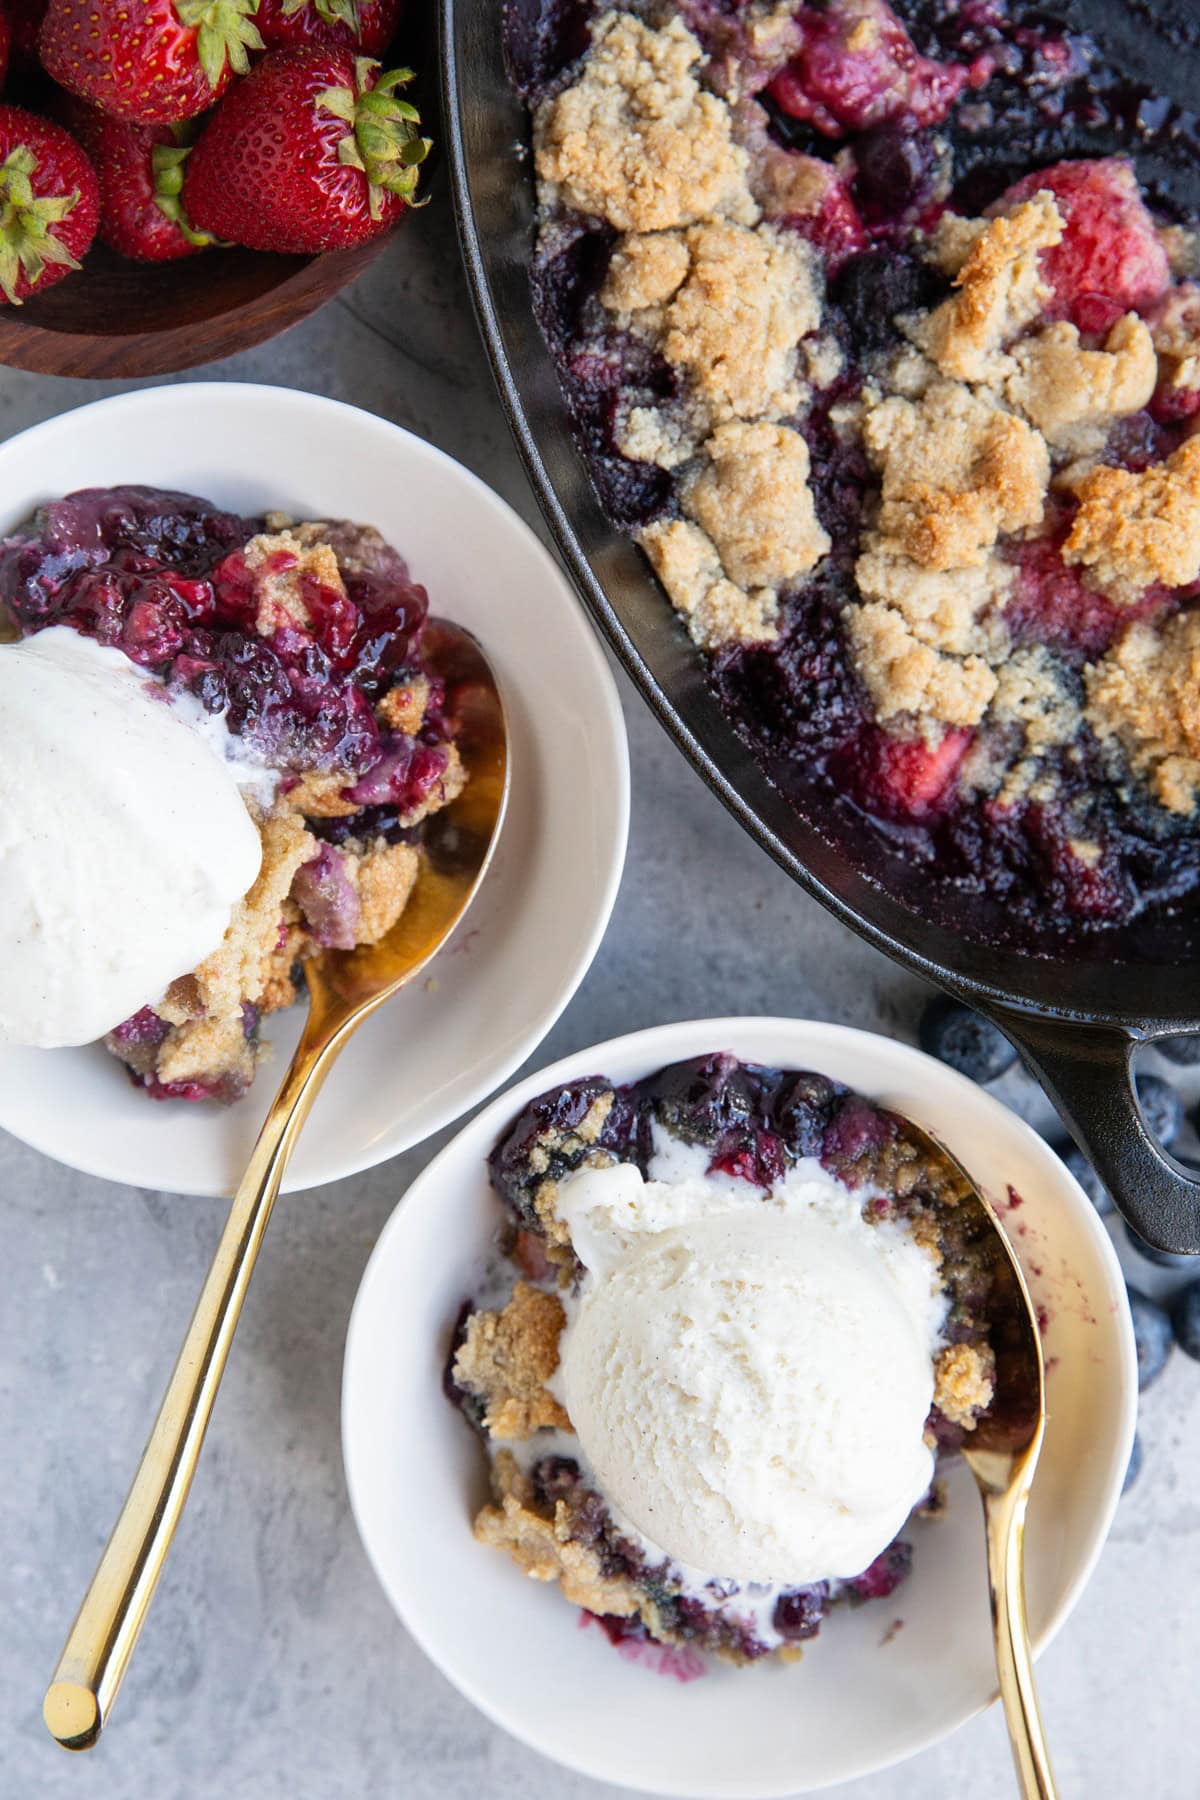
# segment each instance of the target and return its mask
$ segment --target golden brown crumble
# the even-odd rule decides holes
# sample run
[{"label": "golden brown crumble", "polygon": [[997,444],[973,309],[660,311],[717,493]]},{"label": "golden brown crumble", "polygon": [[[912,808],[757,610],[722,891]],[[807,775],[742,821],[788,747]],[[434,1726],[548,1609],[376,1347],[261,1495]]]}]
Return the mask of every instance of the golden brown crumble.
[{"label": "golden brown crumble", "polygon": [[1121,604],[1136,600],[1148,586],[1159,583],[1174,588],[1200,577],[1200,436],[1186,440],[1169,458],[1139,473],[1103,466],[1088,471],[1076,485],[1080,505],[1063,549],[1064,561],[1082,566],[1086,583]]},{"label": "golden brown crumble", "polygon": [[659,234],[647,245],[623,239],[614,254],[615,270],[600,297],[620,318],[654,341],[666,359],[690,378],[693,392],[713,425],[735,418],[782,417],[797,410],[803,391],[797,376],[798,341],[819,325],[820,309],[811,253],[803,241],[766,225],[753,229],[724,220],[711,220],[679,234]]},{"label": "golden brown crumble", "polygon": [[995,1364],[991,1348],[985,1345],[958,1344],[945,1347],[936,1357],[934,1404],[947,1420],[968,1430],[974,1429],[980,1414],[990,1405],[994,1394]]},{"label": "golden brown crumble", "polygon": [[683,509],[714,545],[725,575],[741,589],[782,588],[810,571],[831,547],[829,537],[817,520],[809,484],[809,452],[804,438],[796,431],[767,422],[723,424],[703,446],[705,463],[679,490]]},{"label": "golden brown crumble", "polygon": [[[986,384],[1008,372],[1000,350],[1041,315],[1052,292],[1039,271],[1039,252],[1062,241],[1063,223],[1052,195],[1043,191],[1015,208],[1011,214],[988,221],[973,241],[953,281],[957,292],[912,327],[912,336],[946,375],[961,381]],[[941,241],[944,254],[954,240],[949,230]]]},{"label": "golden brown crumble", "polygon": [[611,311],[629,314],[660,306],[674,295],[687,277],[691,261],[687,239],[675,230],[631,235],[619,240],[613,251],[600,297],[603,305]]},{"label": "golden brown crumble", "polygon": [[857,666],[881,723],[907,716],[932,728],[976,725],[981,720],[996,689],[997,677],[987,663],[974,654],[961,659],[945,654],[918,640],[902,614],[887,605],[874,602],[846,608],[847,633]]},{"label": "golden brown crumble", "polygon": [[1168,387],[1190,391],[1200,388],[1200,287],[1193,283],[1186,283],[1169,292],[1156,314],[1152,327],[1153,341]]},{"label": "golden brown crumble", "polygon": [[346,859],[346,870],[357,891],[360,909],[356,932],[358,944],[375,944],[392,929],[406,906],[416,879],[419,866],[419,854],[415,847],[402,844],[392,845],[381,839],[361,853]]},{"label": "golden brown crumble", "polygon": [[558,1581],[567,1603],[601,1616],[628,1617],[638,1611],[635,1588],[623,1577],[605,1576],[598,1553],[571,1536],[568,1509],[560,1499],[551,1513],[535,1505],[532,1486],[509,1451],[497,1454],[492,1466],[492,1480],[496,1503],[483,1508],[474,1522],[474,1534],[478,1542],[505,1551],[527,1577],[544,1582]]},{"label": "golden brown crumble", "polygon": [[1171,616],[1159,630],[1143,621],[1133,624],[1104,658],[1086,671],[1087,719],[1099,738],[1120,744],[1136,774],[1147,780],[1162,806],[1175,813],[1192,813],[1200,783],[1200,612]]},{"label": "golden brown crumble", "polygon": [[699,527],[684,520],[656,521],[642,530],[638,538],[677,612],[684,618],[693,639],[701,649],[714,650],[728,642],[769,642],[776,634],[777,597],[773,590],[761,589],[751,593],[735,585],[725,575],[714,544]]},{"label": "golden brown crumble", "polygon": [[1079,455],[1100,448],[1113,420],[1138,411],[1152,397],[1159,368],[1149,327],[1134,314],[1127,314],[1112,326],[1102,350],[1083,350],[1076,327],[1066,322],[1054,323],[1015,347],[1012,353],[1017,370],[1008,379],[1004,390],[1010,403],[1023,412],[1053,446]]},{"label": "golden brown crumble", "polygon": [[430,695],[430,683],[425,675],[417,674],[404,685],[399,685],[389,690],[376,705],[376,715],[388,730],[414,737],[424,722]]},{"label": "golden brown crumble", "polygon": [[898,611],[916,639],[950,655],[978,654],[993,662],[1002,660],[1008,649],[1008,636],[1001,614],[1014,582],[1014,567],[993,554],[976,566],[948,571],[925,569],[870,532],[865,537],[866,547],[855,565],[855,580],[864,599],[879,601]]},{"label": "golden brown crumble", "polygon": [[[290,625],[306,631],[312,624],[303,592],[306,582],[314,580],[340,594],[345,591],[336,555],[330,545],[322,541],[302,538],[299,534],[285,530],[275,534],[260,534],[250,539],[243,552],[246,568],[253,577],[257,606],[254,623],[258,635],[269,636],[276,630]],[[272,562],[290,558],[285,567],[271,568]]]},{"label": "golden brown crumble", "polygon": [[879,530],[898,551],[926,567],[941,571],[981,564],[1000,532],[1014,532],[1040,523],[1050,471],[1045,441],[1031,427],[958,382],[938,381],[916,402],[895,396],[868,410],[863,423],[864,444],[882,478]]},{"label": "golden brown crumble", "polygon": [[607,12],[593,25],[591,48],[574,83],[540,107],[534,132],[538,179],[556,188],[563,204],[604,219],[621,231],[660,231],[719,214],[751,223],[757,213],[747,185],[747,153],[733,141],[729,106],[701,89],[694,73],[703,55],[700,43],[677,16],[657,31],[629,13]]},{"label": "golden brown crumble", "polygon": [[500,1312],[478,1311],[471,1315],[453,1366],[453,1377],[459,1386],[485,1403],[483,1423],[491,1436],[508,1441],[524,1440],[541,1428],[571,1429],[566,1412],[544,1386],[559,1366],[558,1343],[566,1318],[557,1295],[518,1281],[506,1306]]},{"label": "golden brown crumble", "polygon": [[665,469],[672,469],[692,459],[703,431],[703,422],[687,409],[632,407],[615,431],[615,441],[622,454],[633,460],[652,463]]}]

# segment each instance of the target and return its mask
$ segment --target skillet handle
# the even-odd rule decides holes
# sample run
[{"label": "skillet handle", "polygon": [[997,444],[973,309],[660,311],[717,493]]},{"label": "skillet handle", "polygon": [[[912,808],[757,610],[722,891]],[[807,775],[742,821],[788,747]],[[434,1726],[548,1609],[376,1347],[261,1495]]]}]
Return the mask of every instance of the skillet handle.
[{"label": "skillet handle", "polygon": [[1191,1177],[1158,1147],[1146,1130],[1133,1088],[1132,1057],[1143,1038],[1116,1028],[1037,1018],[984,1002],[983,1009],[1013,1041],[1103,1181],[1128,1223],[1155,1248],[1178,1253],[1200,1253],[1200,1181]]}]

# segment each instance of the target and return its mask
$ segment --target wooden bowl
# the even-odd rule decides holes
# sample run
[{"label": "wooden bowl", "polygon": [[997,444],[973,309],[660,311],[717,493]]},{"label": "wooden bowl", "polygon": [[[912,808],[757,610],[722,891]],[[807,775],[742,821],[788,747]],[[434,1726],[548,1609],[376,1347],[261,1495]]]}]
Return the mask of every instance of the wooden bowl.
[{"label": "wooden bowl", "polygon": [[[38,373],[91,378],[143,377],[180,371],[248,349],[298,324],[354,281],[375,260],[392,235],[391,231],[357,248],[305,257],[260,253],[237,248],[210,250],[167,264],[134,263],[98,243],[87,253],[82,270],[18,307],[0,306],[0,363]],[[409,93],[435,140],[435,150],[421,172],[425,191],[434,172],[438,131],[437,35],[426,6],[411,5],[397,38],[382,59],[385,68],[409,66],[417,71]],[[40,74],[24,80],[29,91],[4,94],[37,111],[53,111],[52,85]]]},{"label": "wooden bowl", "polygon": [[297,324],[354,280],[377,256],[392,234],[388,233],[356,249],[303,258],[232,249],[212,250],[170,264],[144,265],[125,260],[98,244],[88,255],[82,270],[19,308],[0,307],[0,362],[22,369],[61,376],[104,378],[151,376],[177,371],[245,350]]}]

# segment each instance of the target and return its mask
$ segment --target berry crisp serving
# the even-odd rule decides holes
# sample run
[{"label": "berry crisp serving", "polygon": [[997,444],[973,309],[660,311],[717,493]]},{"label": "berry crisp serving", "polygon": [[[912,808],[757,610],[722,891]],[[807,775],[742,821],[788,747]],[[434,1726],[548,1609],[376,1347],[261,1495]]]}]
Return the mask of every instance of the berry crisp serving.
[{"label": "berry crisp serving", "polygon": [[173,709],[220,736],[225,759],[237,758],[242,795],[262,842],[257,878],[233,907],[226,932],[211,954],[109,1032],[106,1042],[137,1084],[155,1099],[236,1101],[248,1088],[260,1055],[259,1020],[295,1001],[307,958],[319,950],[375,943],[391,929],[407,903],[420,863],[422,821],[454,799],[465,781],[440,685],[422,665],[421,638],[429,601],[398,553],[370,526],[341,522],[296,522],[280,514],[247,520],[188,494],[129,486],[80,491],[48,504],[0,545],[0,621],[26,640],[67,628],[125,659]]},{"label": "berry crisp serving", "polygon": [[488,1166],[505,1214],[494,1257],[454,1327],[444,1387],[487,1446],[493,1496],[474,1521],[477,1540],[507,1553],[528,1577],[552,1583],[626,1654],[686,1678],[703,1670],[702,1651],[737,1664],[795,1657],[834,1607],[888,1598],[908,1575],[913,1553],[904,1524],[942,1509],[937,1462],[955,1452],[991,1402],[996,1361],[988,1325],[1002,1293],[995,1234],[983,1232],[952,1164],[908,1133],[904,1120],[818,1073],[763,1068],[717,1053],[669,1066],[626,1088],[600,1078],[577,1080],[532,1100],[497,1143]]},{"label": "berry crisp serving", "polygon": [[1095,43],[1016,0],[829,0],[822,6],[760,0],[650,0],[633,8],[550,0],[506,13],[512,79],[532,109],[539,212],[532,276],[535,306],[604,509],[641,547],[699,651],[719,700],[773,782],[867,871],[926,913],[978,938],[1044,948],[1127,922],[1147,908],[1200,910],[1200,436],[1200,247],[1193,223],[1147,175],[1200,154],[1195,119],[1110,66]]}]

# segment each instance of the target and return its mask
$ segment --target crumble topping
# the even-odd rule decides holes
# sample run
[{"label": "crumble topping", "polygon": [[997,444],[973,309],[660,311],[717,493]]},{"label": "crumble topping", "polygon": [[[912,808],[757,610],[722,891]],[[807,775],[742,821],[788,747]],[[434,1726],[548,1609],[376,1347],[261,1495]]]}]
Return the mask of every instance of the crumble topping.
[{"label": "crumble topping", "polygon": [[[1041,315],[1052,294],[1039,269],[1039,252],[1061,242],[1064,224],[1052,194],[1044,191],[1016,207],[1011,214],[988,221],[976,235],[953,279],[957,292],[910,328],[912,337],[946,375],[960,381],[989,383],[1007,373],[1006,359],[998,352]],[[939,256],[954,258],[966,235],[949,226],[939,238]]]},{"label": "crumble topping", "polygon": [[811,253],[803,241],[764,225],[754,229],[724,220],[712,220],[680,234],[657,234],[649,241],[624,239],[618,246],[601,300],[616,316],[656,343],[666,360],[686,374],[708,418],[715,424],[734,418],[781,417],[795,412],[804,394],[797,373],[797,343],[820,323],[820,306]]},{"label": "crumble topping", "polygon": [[335,550],[323,540],[300,536],[287,529],[274,534],[260,534],[250,539],[242,553],[247,572],[252,576],[257,607],[253,623],[258,635],[268,637],[275,631],[288,626],[307,631],[312,624],[305,591],[314,582],[340,596],[346,594]]},{"label": "crumble topping", "polygon": [[492,1482],[496,1503],[483,1508],[474,1522],[474,1536],[479,1543],[505,1551],[527,1577],[544,1582],[557,1581],[567,1602],[599,1616],[629,1617],[639,1611],[635,1589],[625,1577],[604,1575],[600,1554],[572,1534],[569,1510],[563,1501],[557,1501],[552,1512],[537,1508],[531,1484],[510,1452],[499,1452],[492,1465]]},{"label": "crumble topping", "polygon": [[1158,629],[1144,622],[1133,623],[1110,653],[1086,671],[1087,719],[1100,739],[1120,743],[1135,773],[1147,780],[1160,803],[1172,813],[1192,814],[1200,781],[1200,612],[1173,615]]},{"label": "crumble topping", "polygon": [[1191,392],[1200,389],[1200,287],[1193,283],[1186,283],[1170,292],[1157,310],[1152,326],[1153,341],[1169,388]]},{"label": "crumble topping", "polygon": [[989,1345],[955,1344],[944,1348],[936,1358],[934,1404],[950,1422],[969,1430],[974,1428],[980,1415],[991,1403],[994,1394],[995,1360]]},{"label": "crumble topping", "polygon": [[686,480],[680,492],[683,509],[713,543],[725,574],[741,589],[780,588],[810,571],[831,547],[829,537],[817,520],[808,480],[810,463],[807,443],[798,432],[773,423],[737,423],[723,424],[704,446],[705,463],[698,473]]},{"label": "crumble topping", "polygon": [[1200,578],[1200,436],[1187,439],[1165,462],[1152,464],[1141,473],[1103,466],[1090,469],[1075,484],[1080,506],[1063,548],[1064,561],[1082,566],[1086,583],[1119,603],[1131,603],[1153,584],[1176,588]]},{"label": "crumble topping", "polygon": [[1077,328],[1068,322],[1054,323],[1014,348],[1012,355],[1017,368],[1004,387],[1009,402],[1023,412],[1053,446],[1081,455],[1101,448],[1112,420],[1140,410],[1151,398],[1159,375],[1154,343],[1148,326],[1132,312],[1114,323],[1101,350],[1082,349]]},{"label": "crumble topping", "polygon": [[382,839],[347,862],[347,872],[357,892],[359,908],[356,936],[359,944],[375,944],[388,934],[404,910],[416,880],[419,864],[419,854],[415,847],[403,844],[391,845]]},{"label": "crumble topping", "polygon": [[526,1439],[542,1427],[570,1430],[570,1422],[563,1408],[544,1387],[559,1365],[558,1341],[566,1319],[558,1296],[518,1281],[506,1306],[499,1312],[477,1311],[467,1320],[465,1336],[453,1363],[453,1378],[462,1389],[484,1401],[483,1424],[491,1436],[510,1441]]},{"label": "crumble topping", "polygon": [[729,642],[764,642],[776,636],[777,594],[766,588],[750,593],[727,579],[714,544],[698,526],[679,519],[653,523],[642,530],[638,539],[675,608],[686,621],[691,636],[700,648],[712,651]]},{"label": "crumble topping", "polygon": [[943,653],[918,639],[901,613],[886,605],[874,602],[846,609],[847,632],[859,672],[882,723],[908,715],[940,736],[940,727],[970,726],[979,723],[997,687],[997,675],[983,659],[973,654],[960,659]]},{"label": "crumble topping", "polygon": [[855,564],[855,579],[864,599],[880,602],[897,610],[916,639],[953,657],[976,653],[993,662],[1002,660],[1009,643],[1001,615],[1013,583],[1014,567],[992,554],[975,566],[946,571],[923,568],[875,534],[866,534],[867,548]]},{"label": "crumble topping", "polygon": [[747,184],[747,153],[732,138],[730,109],[723,101],[701,89],[694,72],[703,55],[700,43],[677,16],[656,31],[631,14],[607,12],[592,27],[592,46],[575,82],[540,108],[536,126],[536,168],[542,182],[554,185],[564,205],[604,219],[621,231],[643,232],[678,227],[718,214],[750,223],[757,215]]},{"label": "crumble topping", "polygon": [[863,423],[863,441],[882,479],[879,530],[896,551],[931,569],[946,570],[979,565],[1001,532],[1014,532],[1040,523],[1050,471],[1045,441],[1031,427],[959,383],[940,381],[931,386],[918,402],[894,396],[867,410]]}]

